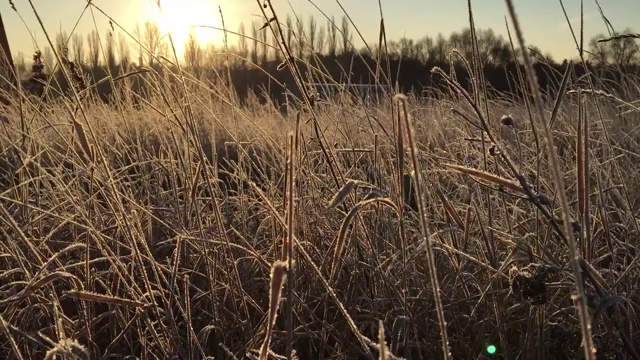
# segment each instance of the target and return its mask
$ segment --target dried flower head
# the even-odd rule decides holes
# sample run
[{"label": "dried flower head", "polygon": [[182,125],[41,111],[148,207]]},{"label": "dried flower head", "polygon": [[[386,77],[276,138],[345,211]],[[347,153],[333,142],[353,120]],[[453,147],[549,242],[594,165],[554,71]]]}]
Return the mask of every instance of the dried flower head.
[{"label": "dried flower head", "polygon": [[498,147],[494,144],[489,149],[489,154],[492,156],[496,156],[500,154],[501,153]]},{"label": "dried flower head", "polygon": [[514,124],[514,120],[512,116],[513,115],[503,115],[501,119],[501,123],[506,126],[513,126]]}]

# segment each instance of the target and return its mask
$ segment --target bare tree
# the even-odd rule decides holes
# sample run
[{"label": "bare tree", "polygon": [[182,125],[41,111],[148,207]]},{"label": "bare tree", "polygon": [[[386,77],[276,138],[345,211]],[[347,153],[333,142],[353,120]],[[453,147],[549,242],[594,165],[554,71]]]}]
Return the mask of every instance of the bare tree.
[{"label": "bare tree", "polygon": [[494,64],[505,64],[513,61],[513,55],[511,51],[511,48],[509,43],[505,41],[496,41],[492,46],[490,50],[490,57]]},{"label": "bare tree", "polygon": [[253,20],[251,30],[252,34],[251,38],[252,38],[250,53],[250,55],[252,63],[256,64],[258,61],[258,24],[254,21]]},{"label": "bare tree", "polygon": [[199,44],[193,31],[191,31],[188,39],[185,44],[184,58],[188,68],[192,71],[195,76],[198,77],[200,73],[202,66],[203,51],[201,45]]},{"label": "bare tree", "polygon": [[117,47],[118,49],[118,55],[120,59],[120,64],[123,72],[125,73],[129,71],[129,67],[131,62],[131,54],[129,45],[126,38],[124,34],[120,32],[118,35]]},{"label": "bare tree", "polygon": [[[454,32],[450,35],[448,43],[451,49],[452,50],[456,50],[466,59],[470,60],[473,56],[473,43],[470,28],[466,28],[459,32]],[[463,61],[458,58],[456,58],[456,61]]]},{"label": "bare tree", "polygon": [[138,50],[138,66],[140,66],[144,65],[144,51],[142,41],[143,43],[142,37],[142,33],[139,22],[137,22],[135,27],[134,30],[134,34],[137,40],[139,45]]},{"label": "bare tree", "polygon": [[239,55],[244,59],[246,59],[248,55],[248,45],[246,35],[246,31],[245,26],[243,22],[241,22],[239,26],[238,34],[240,35],[238,41]]},{"label": "bare tree", "polygon": [[434,41],[430,36],[426,36],[418,41],[417,45],[419,48],[420,53],[419,54],[420,61],[426,64],[433,62],[435,57],[434,48]]},{"label": "bare tree", "polygon": [[113,35],[110,30],[106,31],[105,39],[106,43],[105,48],[106,64],[108,69],[111,74],[115,75],[116,72],[117,62],[115,51],[115,41]]},{"label": "bare tree", "polygon": [[326,33],[324,27],[319,27],[317,35],[317,39],[316,50],[319,54],[324,54],[325,42]]},{"label": "bare tree", "polygon": [[167,44],[163,41],[160,30],[158,24],[152,21],[146,21],[144,27],[144,39],[145,45],[148,50],[147,57],[147,63],[150,67],[154,66],[156,62],[155,58],[159,56],[167,54]]},{"label": "bare tree", "polygon": [[[598,42],[598,37],[595,37],[590,40],[589,45],[589,55],[591,61],[601,64],[605,64],[609,63],[611,54],[609,50],[608,43]],[[598,36],[600,37],[603,35],[601,34]]]},{"label": "bare tree", "polygon": [[[635,62],[640,61],[640,51],[638,45],[633,38],[629,37],[625,37],[614,40],[608,42],[613,56],[613,60],[616,64],[624,66],[628,66]],[[632,33],[631,29],[626,29],[620,33],[615,33],[612,35],[627,35]]]},{"label": "bare tree", "polygon": [[317,23],[314,17],[310,15],[308,23],[308,30],[309,50],[312,54],[316,52],[317,48]]},{"label": "bare tree", "polygon": [[71,41],[71,57],[73,61],[79,64],[83,64],[85,60],[84,45],[84,37],[79,33],[73,33]]},{"label": "bare tree", "polygon": [[15,57],[14,62],[15,68],[18,75],[19,76],[27,71],[27,69],[25,57],[24,53],[22,51],[18,51]]},{"label": "bare tree", "polygon": [[[203,64],[215,68],[221,67],[226,59],[226,57],[219,56],[218,51],[213,43],[208,43],[206,47],[203,50]],[[216,76],[212,80],[215,84],[215,80],[220,77]]]},{"label": "bare tree", "polygon": [[414,59],[418,57],[418,52],[414,43],[413,39],[408,39],[410,38],[403,37],[396,43],[392,43],[392,50],[398,53],[399,56],[404,59]]},{"label": "bare tree", "polygon": [[291,16],[288,14],[286,18],[286,45],[289,50],[293,53],[294,51],[294,44],[293,40],[294,36],[293,28],[293,24]]},{"label": "bare tree", "polygon": [[434,49],[434,53],[435,61],[439,62],[440,63],[445,63],[447,59],[447,41],[445,37],[440,32],[436,38]]},{"label": "bare tree", "polygon": [[279,63],[282,59],[282,55],[279,44],[279,40],[277,36],[271,31],[267,32],[271,35],[269,37],[272,47],[273,45],[274,51],[274,60]]},{"label": "bare tree", "polygon": [[305,32],[305,28],[302,15],[296,19],[296,26],[297,48],[296,46],[297,53],[297,57],[301,59],[304,57],[306,48]]},{"label": "bare tree", "polygon": [[69,37],[66,31],[61,31],[56,34],[55,40],[55,44],[56,50],[62,61],[68,61],[69,59],[69,52],[68,41]]},{"label": "bare tree", "polygon": [[[100,52],[99,35],[96,30],[92,30],[87,36],[88,52],[88,63],[91,67],[95,68],[99,66],[100,58]],[[46,54],[46,48],[45,51]],[[46,55],[45,58],[46,60]]]},{"label": "bare tree", "polygon": [[[602,64],[614,63],[613,64],[625,66],[635,63],[640,62],[640,48],[633,38],[629,37],[623,37],[604,42],[598,42],[599,39],[606,38],[601,33],[590,40],[589,44],[590,56],[591,60]],[[615,32],[613,35],[620,35],[631,34],[630,29],[625,29],[624,31],[619,33]]]},{"label": "bare tree", "polygon": [[328,48],[329,54],[331,57],[335,57],[337,50],[337,26],[334,19],[333,15],[330,21],[329,20],[327,25],[328,37]]},{"label": "bare tree", "polygon": [[47,69],[49,74],[51,74],[52,73],[55,66],[55,58],[52,49],[48,46],[44,47],[43,58],[45,65],[46,69]]},{"label": "bare tree", "polygon": [[348,18],[344,15],[343,14],[341,26],[342,38],[342,46],[341,50],[342,54],[347,54],[351,52],[352,50],[352,45],[351,45],[353,38],[353,36],[350,31],[350,24]]},{"label": "bare tree", "polygon": [[268,36],[268,32],[267,28],[262,28],[264,29],[259,30],[259,37],[261,44],[261,64],[266,64],[269,58],[269,51]]}]

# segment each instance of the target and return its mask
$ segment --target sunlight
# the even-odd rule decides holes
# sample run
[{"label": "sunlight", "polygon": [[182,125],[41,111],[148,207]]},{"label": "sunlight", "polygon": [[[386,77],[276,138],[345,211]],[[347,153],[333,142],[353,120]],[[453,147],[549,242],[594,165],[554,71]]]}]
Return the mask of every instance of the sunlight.
[{"label": "sunlight", "polygon": [[195,34],[196,38],[203,48],[209,44],[213,44],[217,46],[222,43],[223,36],[222,32],[218,30],[194,27],[196,25],[204,25],[208,26],[221,27],[220,17],[218,7],[218,2],[210,0],[161,0],[162,11],[161,13],[154,1],[148,1],[148,8],[146,14],[147,19],[153,20],[157,22],[163,35],[170,33],[173,39],[174,44],[179,57],[181,58],[187,41],[191,31]]}]

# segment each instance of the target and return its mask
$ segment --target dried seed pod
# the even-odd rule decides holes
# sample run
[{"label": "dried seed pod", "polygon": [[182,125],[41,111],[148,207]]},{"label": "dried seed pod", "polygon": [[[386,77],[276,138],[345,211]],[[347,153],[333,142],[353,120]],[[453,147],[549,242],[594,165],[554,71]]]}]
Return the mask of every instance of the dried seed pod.
[{"label": "dried seed pod", "polygon": [[489,154],[492,156],[496,156],[500,154],[501,153],[497,146],[494,143],[489,149]]},{"label": "dried seed pod", "polygon": [[514,120],[512,116],[513,115],[503,115],[501,119],[501,123],[506,126],[513,126],[514,124]]}]

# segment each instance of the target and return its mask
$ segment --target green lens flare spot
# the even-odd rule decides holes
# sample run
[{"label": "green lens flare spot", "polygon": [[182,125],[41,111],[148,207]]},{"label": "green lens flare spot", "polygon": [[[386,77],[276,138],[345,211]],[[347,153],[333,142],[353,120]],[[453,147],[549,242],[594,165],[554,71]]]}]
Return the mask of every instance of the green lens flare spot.
[{"label": "green lens flare spot", "polygon": [[492,345],[488,345],[486,349],[488,354],[495,354],[497,349],[496,346]]}]

